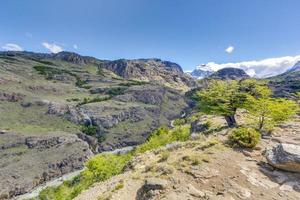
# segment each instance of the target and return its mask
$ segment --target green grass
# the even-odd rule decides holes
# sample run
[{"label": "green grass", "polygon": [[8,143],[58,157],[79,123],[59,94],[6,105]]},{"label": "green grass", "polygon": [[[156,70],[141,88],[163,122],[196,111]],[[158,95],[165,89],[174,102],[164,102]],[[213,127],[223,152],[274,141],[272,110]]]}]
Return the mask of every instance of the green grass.
[{"label": "green grass", "polygon": [[145,143],[141,145],[134,151],[127,154],[120,155],[108,154],[101,154],[96,156],[89,160],[86,164],[87,169],[82,172],[79,176],[70,181],[66,181],[61,185],[57,187],[50,187],[42,191],[37,199],[44,200],[70,200],[74,198],[84,190],[90,187],[94,183],[103,181],[108,179],[123,172],[124,168],[131,159],[137,154],[146,152],[146,151],[158,148],[174,141],[184,141],[188,140],[189,136],[189,132],[190,126],[186,125],[171,130],[166,127],[162,127],[153,132],[149,138]]},{"label": "green grass", "polygon": [[68,70],[51,67],[42,65],[37,65],[33,67],[38,73],[44,76],[47,80],[51,80],[53,79],[55,75],[67,74],[74,77],[76,79],[75,86],[82,88],[89,89],[92,87],[87,85],[86,86],[87,82],[86,80],[82,80],[78,75]]},{"label": "green grass", "polygon": [[39,134],[45,133],[53,131],[76,132],[80,129],[78,126],[68,121],[58,117],[51,115],[46,115],[47,108],[37,106],[33,106],[26,108],[24,108],[17,103],[4,102],[0,102],[0,113],[6,113],[0,115],[0,129],[8,129],[13,131],[22,133]]}]

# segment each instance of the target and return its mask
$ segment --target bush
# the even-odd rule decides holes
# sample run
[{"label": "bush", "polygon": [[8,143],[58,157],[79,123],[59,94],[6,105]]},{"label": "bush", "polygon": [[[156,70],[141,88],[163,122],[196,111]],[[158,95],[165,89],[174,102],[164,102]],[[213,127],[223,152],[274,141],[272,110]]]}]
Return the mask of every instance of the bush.
[{"label": "bush", "polygon": [[96,135],[99,129],[97,126],[96,126],[90,125],[92,126],[83,126],[81,129],[82,132],[87,135],[94,136]]},{"label": "bush", "polygon": [[234,146],[244,147],[248,148],[252,148],[256,146],[258,143],[260,139],[260,133],[256,131],[256,130],[252,128],[241,127],[239,128],[234,129],[229,137],[229,143]]},{"label": "bush", "polygon": [[112,154],[102,154],[104,155],[99,155],[94,157],[88,161],[86,165],[87,169],[88,170],[84,173],[90,174],[88,173],[92,174],[94,181],[103,181],[108,179],[109,178],[122,172],[124,167],[131,158],[132,156],[129,154],[118,155]]},{"label": "bush", "polygon": [[155,149],[162,146],[175,141],[185,141],[189,139],[189,135],[190,135],[189,131],[190,127],[188,126],[180,126],[182,127],[177,127],[171,130],[167,127],[162,127],[154,131],[145,143],[138,146],[136,150],[136,153],[143,153],[149,150]]},{"label": "bush", "polygon": [[128,88],[124,87],[114,87],[116,88],[112,88],[107,91],[106,94],[110,95],[111,97],[124,94],[124,91]]},{"label": "bush", "polygon": [[[124,168],[129,161],[138,153],[142,153],[149,150],[155,149],[162,146],[175,141],[183,141],[188,139],[189,133],[189,126],[183,126],[170,130],[166,127],[162,127],[154,131],[149,138],[145,143],[137,147],[135,151],[125,154],[120,155],[110,154],[103,154],[97,155],[89,160],[86,164],[87,169],[84,170],[81,174],[70,181],[65,181],[57,187],[49,187],[45,189],[40,193],[38,198],[42,200],[54,199],[65,200],[69,200],[73,199],[84,190],[91,186],[93,183],[103,181],[108,179],[115,175],[122,173]],[[88,133],[93,134],[95,133],[95,127],[91,126],[82,128]],[[169,157],[169,153],[162,153],[162,159],[166,159]],[[120,185],[115,188],[120,189],[124,186]]]},{"label": "bush", "polygon": [[186,120],[184,119],[178,119],[174,120],[174,123],[172,123],[176,126],[180,126],[185,124],[186,122]]}]

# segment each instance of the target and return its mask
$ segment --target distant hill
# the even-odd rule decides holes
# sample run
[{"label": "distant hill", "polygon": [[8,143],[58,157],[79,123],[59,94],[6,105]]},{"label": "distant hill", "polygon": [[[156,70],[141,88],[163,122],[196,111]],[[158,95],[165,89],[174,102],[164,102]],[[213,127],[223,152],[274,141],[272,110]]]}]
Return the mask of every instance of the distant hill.
[{"label": "distant hill", "polygon": [[300,61],[298,62],[289,70],[288,71],[288,72],[299,71],[300,71]]},{"label": "distant hill", "polygon": [[225,68],[221,69],[216,72],[215,72],[208,77],[208,78],[217,79],[226,80],[224,79],[238,80],[243,79],[250,78],[250,76],[246,74],[244,70],[236,68]]},{"label": "distant hill", "polygon": [[300,62],[297,62],[291,69],[284,73],[273,77],[268,78],[270,87],[273,89],[275,96],[282,97],[289,97],[289,98],[294,96],[293,94],[297,92],[300,92]]}]

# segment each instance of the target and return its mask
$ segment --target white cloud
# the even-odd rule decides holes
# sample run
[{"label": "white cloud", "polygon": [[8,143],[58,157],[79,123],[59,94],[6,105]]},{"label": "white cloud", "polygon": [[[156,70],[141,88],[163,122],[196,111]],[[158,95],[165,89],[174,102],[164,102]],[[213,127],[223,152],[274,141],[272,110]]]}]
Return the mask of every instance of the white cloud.
[{"label": "white cloud", "polygon": [[64,50],[63,49],[61,46],[60,46],[54,43],[50,44],[52,43],[45,42],[41,44],[43,45],[43,46],[51,52],[54,53],[58,53]]},{"label": "white cloud", "polygon": [[231,54],[234,50],[234,46],[228,46],[225,50],[226,53]]},{"label": "white cloud", "polygon": [[78,45],[76,43],[75,45],[74,43],[73,48],[77,50],[78,49]]},{"label": "white cloud", "polygon": [[6,50],[7,51],[23,51],[23,48],[20,46],[16,44],[10,43],[5,44],[3,47],[2,45],[2,49]]},{"label": "white cloud", "polygon": [[[242,62],[232,63],[228,63],[218,64],[214,62],[210,62],[205,65],[205,68],[212,69],[210,70],[216,71],[223,68],[227,68],[230,67],[243,69],[247,73],[251,76],[266,77],[277,75],[286,71],[292,67],[294,66],[297,61],[300,61],[300,55],[296,55],[298,56],[289,56],[273,58],[269,58],[261,60],[246,61]],[[198,66],[199,69],[202,66]]]}]

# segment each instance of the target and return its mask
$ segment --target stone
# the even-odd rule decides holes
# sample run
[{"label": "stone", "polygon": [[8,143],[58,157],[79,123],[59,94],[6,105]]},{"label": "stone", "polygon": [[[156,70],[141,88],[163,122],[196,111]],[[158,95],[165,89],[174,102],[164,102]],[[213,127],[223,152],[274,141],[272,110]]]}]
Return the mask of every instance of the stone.
[{"label": "stone", "polygon": [[192,196],[197,198],[201,198],[205,197],[205,193],[195,188],[193,185],[189,184],[187,188],[188,190],[187,192]]},{"label": "stone", "polygon": [[272,149],[267,151],[266,154],[266,158],[269,164],[276,168],[288,171],[300,173],[300,145],[282,143],[277,145]]},{"label": "stone", "polygon": [[145,180],[145,183],[143,187],[147,190],[161,190],[166,189],[168,185],[168,181],[163,179],[157,178],[150,178]]}]

